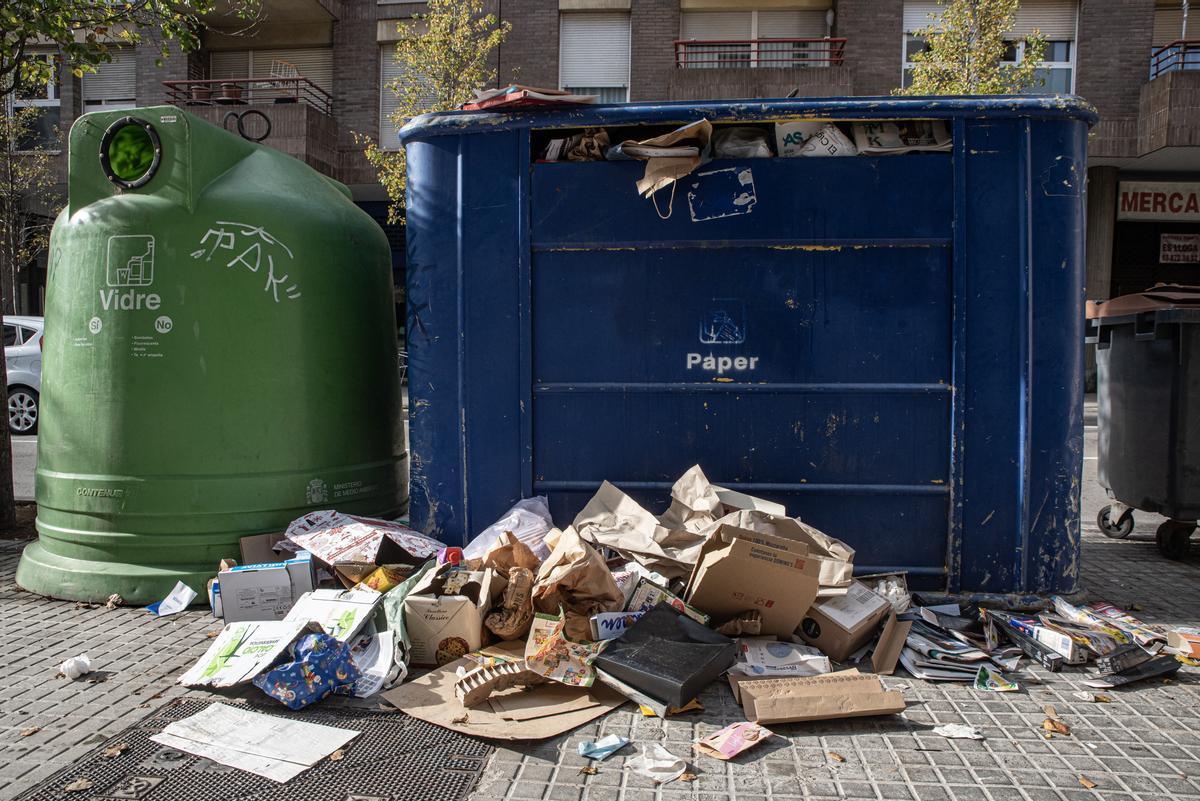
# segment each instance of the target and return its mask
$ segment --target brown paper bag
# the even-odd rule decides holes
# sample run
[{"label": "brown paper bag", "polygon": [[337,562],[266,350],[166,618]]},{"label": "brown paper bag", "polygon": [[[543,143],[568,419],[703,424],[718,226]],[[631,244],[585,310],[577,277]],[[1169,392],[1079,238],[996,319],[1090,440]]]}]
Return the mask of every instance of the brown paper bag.
[{"label": "brown paper bag", "polygon": [[511,532],[505,531],[500,534],[496,541],[487,552],[482,562],[482,566],[494,569],[501,575],[506,575],[514,567],[521,567],[536,572],[540,566],[541,562],[529,547],[522,542]]},{"label": "brown paper bag", "polygon": [[589,617],[599,612],[620,611],[624,605],[624,596],[600,554],[580,538],[578,532],[571,526],[558,533],[555,548],[539,569],[533,589],[533,604],[536,611],[557,615],[561,607],[565,616],[565,632],[570,639],[582,642],[591,640]]}]

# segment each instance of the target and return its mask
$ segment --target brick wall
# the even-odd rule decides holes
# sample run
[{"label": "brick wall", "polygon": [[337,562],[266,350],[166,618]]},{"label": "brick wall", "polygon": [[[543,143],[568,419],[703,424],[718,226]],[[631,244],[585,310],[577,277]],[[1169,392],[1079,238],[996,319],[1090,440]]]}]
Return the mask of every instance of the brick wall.
[{"label": "brick wall", "polygon": [[557,89],[559,77],[559,13],[557,0],[501,0],[496,3],[498,15],[512,25],[510,33],[499,49],[497,76],[502,83],[516,83]]},{"label": "brick wall", "polygon": [[742,68],[720,69],[673,69],[671,79],[670,100],[695,100],[785,97],[795,89],[801,97],[829,97],[849,94],[851,90],[851,75],[849,67],[844,65],[825,68],[802,68],[786,69],[764,68],[748,69]]},{"label": "brick wall", "polygon": [[337,141],[340,168],[334,176],[346,183],[365,183],[374,181],[374,172],[362,154],[363,146],[355,141],[356,133],[376,139],[379,133],[381,49],[377,39],[377,20],[388,7],[361,1],[340,3],[339,16],[333,27],[333,103],[338,135]]},{"label": "brick wall", "polygon": [[1075,91],[1096,106],[1101,116],[1100,123],[1093,129],[1089,147],[1090,156],[1136,156],[1136,143],[1130,135],[1136,130],[1141,88],[1148,78],[1155,0],[1081,0],[1078,20]]},{"label": "brick wall", "polygon": [[903,28],[902,20],[903,0],[836,0],[834,35],[847,38],[845,58],[852,75],[852,93],[856,95],[886,95],[901,84]]},{"label": "brick wall", "polygon": [[166,102],[166,91],[162,84],[163,80],[189,80],[199,68],[203,74],[202,54],[181,52],[177,42],[172,41],[167,44],[171,54],[162,60],[162,65],[156,63],[161,57],[162,36],[145,30],[142,43],[136,48],[136,98],[139,106],[158,105]]},{"label": "brick wall", "polygon": [[679,0],[631,0],[631,50],[630,101],[663,100],[670,98],[670,83],[674,66],[674,42],[680,34]]}]

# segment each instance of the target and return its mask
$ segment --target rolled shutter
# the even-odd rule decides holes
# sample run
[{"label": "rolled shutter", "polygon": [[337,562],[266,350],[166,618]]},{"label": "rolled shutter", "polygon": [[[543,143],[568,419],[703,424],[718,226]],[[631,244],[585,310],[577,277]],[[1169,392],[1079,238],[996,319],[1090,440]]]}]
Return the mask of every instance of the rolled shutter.
[{"label": "rolled shutter", "polygon": [[[389,43],[381,46],[380,117],[380,146],[385,149],[399,149],[398,135],[399,127],[391,121],[392,114],[396,112],[400,105],[401,99],[390,87],[392,83],[405,77],[405,68],[395,60],[395,43]],[[433,92],[428,92],[420,98],[421,112],[432,109],[436,98]]]},{"label": "rolled shutter", "polygon": [[332,48],[326,47],[317,48],[300,48],[280,50],[252,50],[251,77],[260,78],[270,77],[272,73],[272,65],[277,61],[286,62],[296,67],[300,76],[308,79],[325,91],[331,94],[333,70]]},{"label": "rolled shutter", "polygon": [[133,47],[120,47],[110,50],[111,62],[98,64],[95,73],[85,73],[82,80],[82,95],[85,105],[109,102],[134,102],[136,94],[136,57]]},{"label": "rolled shutter", "polygon": [[1183,12],[1181,7],[1157,7],[1155,10],[1153,36],[1153,46],[1162,47],[1182,38],[1183,22]]},{"label": "rolled shutter", "polygon": [[749,40],[752,34],[752,19],[751,12],[682,12],[681,17],[681,38],[696,40]]},{"label": "rolled shutter", "polygon": [[927,28],[935,25],[935,21],[940,15],[943,9],[937,2],[905,2],[903,12],[903,28],[905,33],[909,33]]},{"label": "rolled shutter", "polygon": [[826,12],[818,10],[798,11],[758,11],[758,39],[785,38],[822,38],[827,34],[827,28],[825,20]]},{"label": "rolled shutter", "polygon": [[630,62],[630,15],[626,12],[581,12],[560,14],[560,86],[564,88],[582,88],[625,87],[629,86]]},{"label": "rolled shutter", "polygon": [[215,51],[210,53],[210,74],[213,79],[227,79],[246,78],[250,77],[250,67],[249,52],[244,50],[236,51]]},{"label": "rolled shutter", "polygon": [[1015,22],[1011,32],[1014,39],[1019,39],[1030,35],[1037,29],[1046,40],[1053,41],[1075,40],[1076,32],[1076,20],[1078,4],[1075,0],[1022,0],[1018,9]]}]

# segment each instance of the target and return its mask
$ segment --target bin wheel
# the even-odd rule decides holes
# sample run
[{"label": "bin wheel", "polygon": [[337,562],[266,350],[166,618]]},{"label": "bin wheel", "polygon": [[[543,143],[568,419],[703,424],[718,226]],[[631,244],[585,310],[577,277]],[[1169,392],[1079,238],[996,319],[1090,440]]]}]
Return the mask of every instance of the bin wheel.
[{"label": "bin wheel", "polygon": [[1190,538],[1197,525],[1193,522],[1169,520],[1160,525],[1156,532],[1156,542],[1161,553],[1168,558],[1174,560],[1182,560],[1186,557],[1190,549]]},{"label": "bin wheel", "polygon": [[1134,521],[1132,510],[1127,509],[1115,522],[1111,517],[1112,505],[1107,505],[1101,508],[1097,516],[1097,524],[1102,533],[1112,539],[1124,539],[1133,531]]}]

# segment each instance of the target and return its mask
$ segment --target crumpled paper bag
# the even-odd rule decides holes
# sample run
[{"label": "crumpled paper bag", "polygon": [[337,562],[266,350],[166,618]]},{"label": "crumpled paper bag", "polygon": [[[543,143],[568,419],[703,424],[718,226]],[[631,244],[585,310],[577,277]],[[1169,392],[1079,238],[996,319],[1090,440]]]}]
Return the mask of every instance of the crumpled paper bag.
[{"label": "crumpled paper bag", "polygon": [[607,480],[576,518],[573,525],[584,539],[616,551],[624,557],[670,579],[685,578],[690,575],[715,515],[721,507],[719,499],[699,467],[695,466],[681,477],[672,488],[672,505],[660,520]]},{"label": "crumpled paper bag", "polygon": [[620,611],[624,605],[624,598],[604,560],[597,551],[584,541],[574,527],[568,527],[560,532],[552,532],[556,538],[554,549],[538,570],[533,591],[533,606],[536,611],[556,615],[562,608],[565,619],[565,633],[571,640],[586,641],[591,639],[589,617],[598,612]]}]

